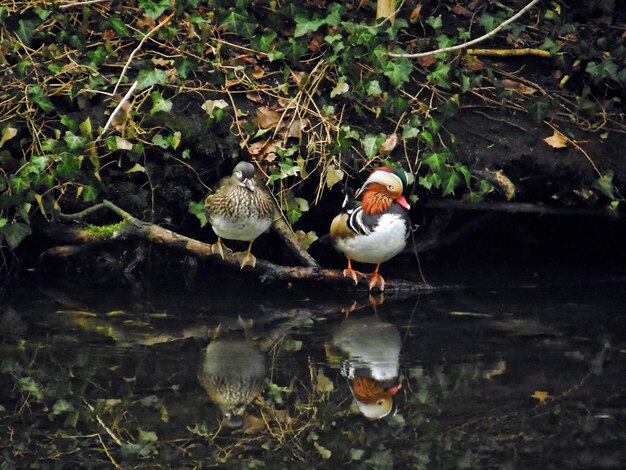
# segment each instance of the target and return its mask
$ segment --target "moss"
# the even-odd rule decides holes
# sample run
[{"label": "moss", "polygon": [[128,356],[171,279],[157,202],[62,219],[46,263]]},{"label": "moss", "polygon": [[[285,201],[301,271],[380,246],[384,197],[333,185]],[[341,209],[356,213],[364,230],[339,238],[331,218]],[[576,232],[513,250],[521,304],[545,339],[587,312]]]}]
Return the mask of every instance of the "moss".
[{"label": "moss", "polygon": [[123,225],[126,222],[122,221],[115,224],[106,225],[102,226],[96,225],[91,225],[91,224],[86,227],[86,230],[90,238],[104,238],[113,237],[115,232],[121,230]]}]

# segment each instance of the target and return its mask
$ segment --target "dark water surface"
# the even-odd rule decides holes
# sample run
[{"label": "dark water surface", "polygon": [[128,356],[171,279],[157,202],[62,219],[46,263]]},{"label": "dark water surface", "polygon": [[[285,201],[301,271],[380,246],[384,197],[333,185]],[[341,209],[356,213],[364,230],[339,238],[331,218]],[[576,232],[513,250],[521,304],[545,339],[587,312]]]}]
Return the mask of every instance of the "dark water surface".
[{"label": "dark water surface", "polygon": [[388,293],[375,309],[366,295],[319,288],[308,290],[213,279],[202,285],[162,284],[25,288],[18,290],[0,314],[0,469],[9,468],[327,468],[344,464],[357,468],[626,468],[626,284],[616,283],[541,287],[460,289],[404,298]]}]

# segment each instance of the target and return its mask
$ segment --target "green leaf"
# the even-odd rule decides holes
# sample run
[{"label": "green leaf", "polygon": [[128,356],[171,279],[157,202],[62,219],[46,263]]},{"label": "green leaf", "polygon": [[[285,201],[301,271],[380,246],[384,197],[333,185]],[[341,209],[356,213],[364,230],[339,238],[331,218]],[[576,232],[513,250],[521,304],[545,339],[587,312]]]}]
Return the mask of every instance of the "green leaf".
[{"label": "green leaf", "polygon": [[165,10],[171,7],[171,3],[170,0],[139,0],[139,7],[144,11],[146,15],[155,20],[162,15]]},{"label": "green leaf", "polygon": [[151,116],[159,112],[163,112],[168,113],[171,111],[173,103],[169,100],[164,99],[160,92],[154,92],[150,94],[150,98],[152,99],[153,105],[150,111]]},{"label": "green leaf", "polygon": [[199,202],[190,202],[188,208],[188,212],[198,218],[200,222],[200,226],[203,227],[207,224],[208,220],[204,206],[204,201]]},{"label": "green leaf", "polygon": [[160,134],[157,134],[152,137],[152,142],[163,149],[167,149],[171,147],[171,145],[170,140],[164,137]]},{"label": "green leaf", "polygon": [[53,111],[55,108],[49,98],[45,95],[43,91],[39,85],[33,85],[28,88],[28,94],[34,103],[46,113]]},{"label": "green leaf", "polygon": [[115,15],[110,18],[110,23],[112,27],[119,36],[124,37],[130,36],[130,32],[125,23],[119,16]]},{"label": "green leaf", "polygon": [[449,80],[450,66],[443,62],[438,62],[436,69],[427,76],[428,80],[441,87],[445,89],[450,89],[451,87]]},{"label": "green leaf", "polygon": [[35,380],[28,376],[19,379],[19,386],[22,393],[27,393],[35,397],[37,401],[41,401],[43,398],[43,393],[41,387]]},{"label": "green leaf", "polygon": [[380,86],[380,84],[378,80],[373,80],[367,83],[367,94],[370,96],[378,96],[382,94],[383,92]]},{"label": "green leaf", "polygon": [[155,85],[164,85],[167,80],[167,76],[165,72],[159,69],[152,69],[148,70],[143,70],[139,72],[137,79],[138,84],[137,89],[142,90],[151,87]]},{"label": "green leaf", "polygon": [[321,26],[326,23],[326,20],[316,16],[312,18],[308,18],[302,15],[296,15],[295,18],[296,26],[293,35],[294,39],[305,35],[309,33],[314,32]]},{"label": "green leaf", "polygon": [[58,399],[53,406],[52,411],[52,415],[56,416],[60,414],[65,413],[72,411],[74,411],[74,406],[69,402],[63,399]]},{"label": "green leaf", "polygon": [[455,171],[450,172],[445,181],[442,190],[444,197],[450,194],[454,193],[455,188],[459,184],[461,180],[459,176]]},{"label": "green leaf", "polygon": [[376,135],[368,134],[363,138],[362,142],[363,148],[365,153],[368,158],[372,158],[376,156],[381,145],[386,139],[385,134],[380,134]]},{"label": "green leaf", "polygon": [[400,88],[405,83],[409,81],[413,66],[411,62],[407,59],[395,59],[387,62],[383,71],[384,74],[396,88]]},{"label": "green leaf", "polygon": [[63,139],[66,143],[70,151],[75,151],[83,149],[85,147],[87,140],[85,137],[74,134],[72,131],[66,131],[64,135]]},{"label": "green leaf", "polygon": [[611,200],[615,200],[614,186],[613,182],[614,172],[613,170],[608,170],[605,175],[599,178],[594,182],[593,187],[599,190]]},{"label": "green leaf", "polygon": [[18,247],[21,242],[29,235],[32,233],[30,226],[28,224],[17,222],[4,226],[0,232],[0,233],[6,241],[10,249],[13,250]]}]

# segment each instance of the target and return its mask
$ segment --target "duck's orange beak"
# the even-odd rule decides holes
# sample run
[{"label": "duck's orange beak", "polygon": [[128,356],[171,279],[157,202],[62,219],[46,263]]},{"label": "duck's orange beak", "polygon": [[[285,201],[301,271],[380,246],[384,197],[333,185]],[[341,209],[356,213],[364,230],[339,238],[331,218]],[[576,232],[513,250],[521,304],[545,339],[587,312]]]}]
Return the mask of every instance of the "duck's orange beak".
[{"label": "duck's orange beak", "polygon": [[399,197],[395,199],[395,201],[407,210],[410,210],[410,206],[408,202],[404,196],[400,195]]}]

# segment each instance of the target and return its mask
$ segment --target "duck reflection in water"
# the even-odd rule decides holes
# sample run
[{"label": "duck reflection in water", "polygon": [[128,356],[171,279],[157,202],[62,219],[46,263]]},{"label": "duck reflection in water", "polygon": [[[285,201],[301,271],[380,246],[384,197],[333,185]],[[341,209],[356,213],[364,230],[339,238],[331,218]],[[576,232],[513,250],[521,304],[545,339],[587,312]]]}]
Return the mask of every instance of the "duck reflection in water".
[{"label": "duck reflection in water", "polygon": [[353,313],[332,331],[332,341],[326,348],[330,363],[341,366],[342,374],[348,378],[351,390],[359,410],[367,419],[376,420],[391,414],[393,407],[393,397],[401,387],[399,380],[399,360],[401,341],[398,329],[392,324],[381,319],[374,310],[374,314]]},{"label": "duck reflection in water", "polygon": [[206,349],[201,367],[198,373],[198,380],[207,392],[210,398],[219,408],[224,419],[224,424],[230,427],[239,427],[243,424],[245,408],[262,392],[267,371],[266,356],[247,338],[247,331],[230,333],[219,338],[219,326],[213,340]]}]

